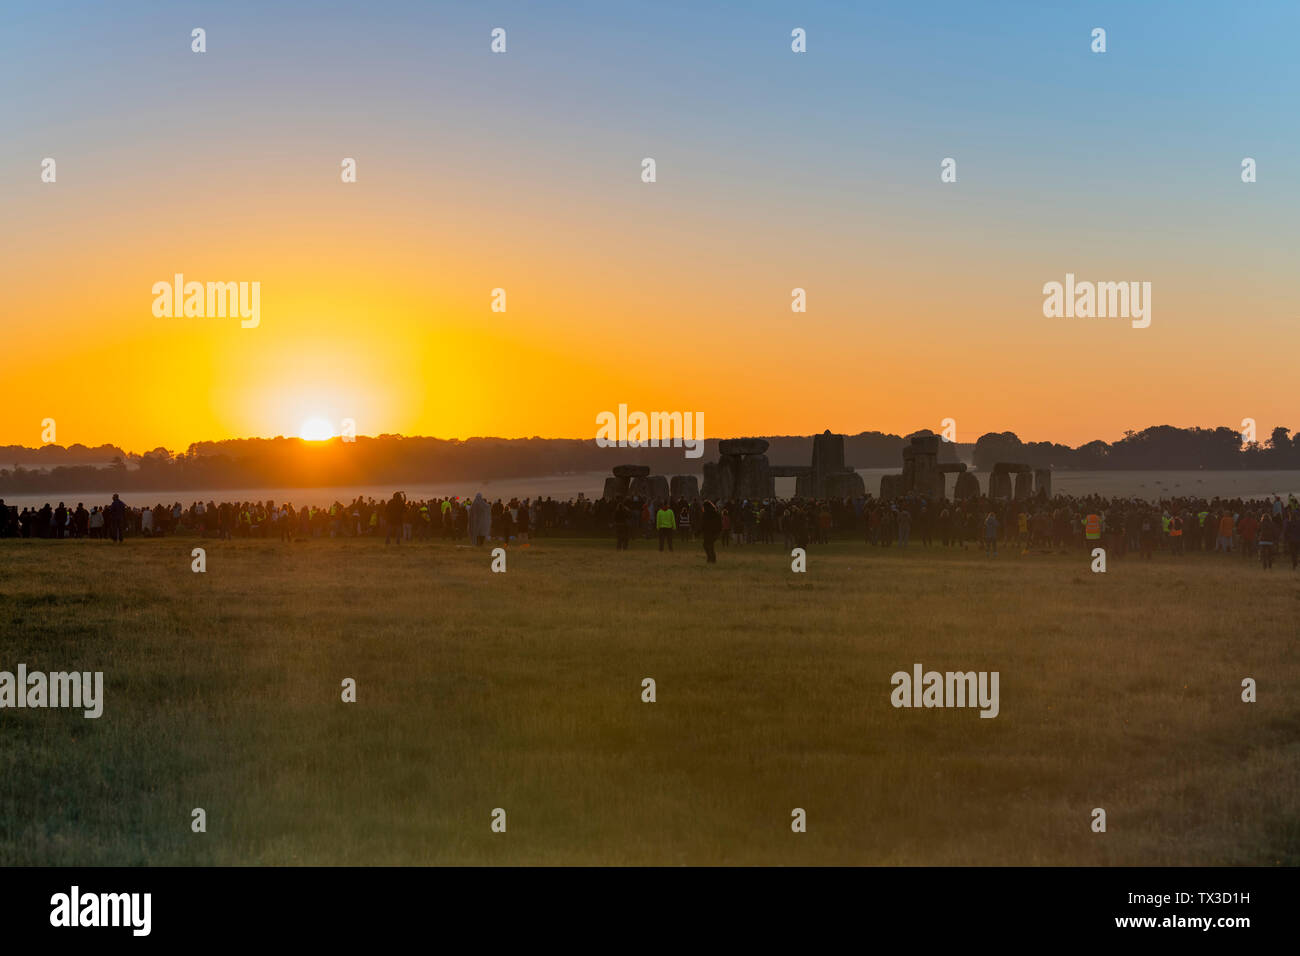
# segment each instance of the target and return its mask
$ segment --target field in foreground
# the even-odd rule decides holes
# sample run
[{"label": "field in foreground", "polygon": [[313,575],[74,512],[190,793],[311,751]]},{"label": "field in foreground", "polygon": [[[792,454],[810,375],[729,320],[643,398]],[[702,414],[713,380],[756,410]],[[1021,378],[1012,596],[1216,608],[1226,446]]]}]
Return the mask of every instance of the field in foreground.
[{"label": "field in foreground", "polygon": [[[1093,574],[1083,554],[1026,556],[869,548],[857,541],[811,550],[807,574],[795,574],[780,547],[727,548],[710,568],[696,546],[661,555],[647,541],[622,554],[605,541],[543,541],[510,550],[506,574],[490,573],[488,552],[436,542],[385,549],[379,541],[227,542],[181,538],[127,543],[0,541],[0,670],[103,670],[105,713],[97,721],[64,710],[0,710],[0,865],[23,864],[1290,864],[1300,863],[1300,574],[1221,556],[1112,560],[1107,574]],[[893,709],[890,676],[919,662],[925,669],[1000,672],[1000,716],[982,720],[975,709]],[[191,572],[191,547],[207,548],[207,573]],[[1242,703],[1244,677],[1258,681],[1258,703]],[[357,703],[341,702],[343,678],[357,680]],[[790,831],[794,807],[807,811],[807,833]],[[191,832],[191,810],[206,810],[207,833]],[[1107,810],[1107,833],[1089,829],[1095,807]],[[490,831],[493,809],[507,811],[507,833]],[[657,702],[641,702],[644,677],[657,681]]]}]

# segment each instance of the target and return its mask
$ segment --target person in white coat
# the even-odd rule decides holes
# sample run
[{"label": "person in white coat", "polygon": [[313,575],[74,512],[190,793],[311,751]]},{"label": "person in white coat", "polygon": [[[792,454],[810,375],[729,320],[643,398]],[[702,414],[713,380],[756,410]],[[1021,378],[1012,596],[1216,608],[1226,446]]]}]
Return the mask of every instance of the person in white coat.
[{"label": "person in white coat", "polygon": [[491,510],[489,505],[480,493],[476,493],[475,497],[469,508],[469,535],[471,540],[476,546],[484,544],[491,532]]}]

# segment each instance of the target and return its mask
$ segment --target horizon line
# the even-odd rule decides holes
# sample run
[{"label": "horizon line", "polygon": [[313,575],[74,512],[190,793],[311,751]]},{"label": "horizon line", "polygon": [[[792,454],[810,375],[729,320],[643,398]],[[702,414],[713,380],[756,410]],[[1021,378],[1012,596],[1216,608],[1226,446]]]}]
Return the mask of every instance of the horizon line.
[{"label": "horizon line", "polygon": [[[278,434],[274,436],[253,435],[191,441],[180,452],[161,444],[142,452],[130,450],[111,442],[95,444],[79,441],[65,445],[56,441],[33,446],[9,442],[0,447],[20,449],[37,453],[46,448],[57,448],[67,451],[77,446],[92,450],[107,447],[121,451],[128,456],[140,457],[162,448],[174,456],[195,445],[258,441],[293,441],[302,445],[324,447],[336,442],[347,444],[342,435],[336,434],[324,439],[306,439],[297,435]],[[494,441],[561,441],[596,442],[596,437],[530,436],[473,435],[466,437],[442,437],[434,435],[406,435],[399,432],[385,432],[375,435],[354,435],[352,441],[363,438],[368,439],[430,440],[447,442]],[[940,434],[928,427],[900,433],[871,429],[854,432],[825,429],[804,434],[752,434],[706,437],[698,441],[705,442],[751,438],[774,439],[810,439],[827,432],[849,438],[872,434],[901,439],[928,433],[934,435]],[[1109,440],[1094,438],[1076,445],[1051,439],[1026,439],[1010,428],[998,431],[990,430],[980,432],[980,437],[990,434],[1012,434],[1024,444],[1050,443],[1077,449],[1096,441],[1112,444]],[[1155,428],[1212,431],[1225,427],[1240,434],[1241,429],[1222,425],[1209,426],[1159,424],[1129,430],[1137,434]],[[945,442],[954,446],[976,446],[976,441],[951,440]],[[629,451],[655,450],[656,445],[625,449]],[[1271,435],[1272,428],[1255,430],[1257,435]],[[1127,436],[1126,432],[1114,441],[1120,441]]]}]

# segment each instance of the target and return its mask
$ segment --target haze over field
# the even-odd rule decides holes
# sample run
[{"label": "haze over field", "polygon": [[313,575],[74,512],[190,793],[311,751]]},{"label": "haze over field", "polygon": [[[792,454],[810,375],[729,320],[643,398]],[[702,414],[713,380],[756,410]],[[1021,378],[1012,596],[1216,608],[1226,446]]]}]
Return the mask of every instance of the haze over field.
[{"label": "haze over field", "polygon": [[[1054,475],[1053,486],[1055,494],[1138,497],[1151,500],[1174,496],[1241,498],[1300,497],[1300,471],[1225,472],[1205,471],[1162,471],[1158,472],[1065,472]],[[387,485],[371,484],[342,486],[173,489],[121,492],[121,498],[131,507],[213,500],[292,502],[296,506],[326,507],[336,501],[346,503],[359,496],[383,501],[396,489]],[[595,499],[601,495],[606,472],[591,472],[560,475],[481,481],[441,482],[405,484],[399,488],[414,500],[456,496],[472,498],[478,492],[491,499],[551,497],[560,500],[584,496]],[[0,495],[9,506],[38,507],[51,500],[97,504],[108,496],[102,491],[78,491]],[[882,474],[894,473],[889,469],[858,469],[870,493],[875,494]],[[794,478],[777,478],[777,497],[791,497],[794,493]]]}]

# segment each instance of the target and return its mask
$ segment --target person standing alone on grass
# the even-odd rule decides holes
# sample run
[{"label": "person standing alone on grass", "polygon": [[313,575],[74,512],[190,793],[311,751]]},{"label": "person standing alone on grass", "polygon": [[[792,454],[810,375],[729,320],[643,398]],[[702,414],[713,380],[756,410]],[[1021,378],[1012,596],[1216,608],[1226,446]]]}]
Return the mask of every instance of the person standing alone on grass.
[{"label": "person standing alone on grass", "polygon": [[1300,564],[1300,511],[1292,510],[1284,522],[1283,535],[1294,572]]},{"label": "person standing alone on grass", "polygon": [[615,504],[613,519],[616,538],[616,550],[622,551],[629,549],[630,533],[630,528],[633,518],[630,503],[624,498],[620,497]]},{"label": "person standing alone on grass", "polygon": [[994,512],[990,511],[987,516],[984,523],[984,537],[986,556],[992,557],[996,556],[997,552],[998,521]]},{"label": "person standing alone on grass", "polygon": [[716,505],[712,501],[704,500],[701,516],[701,528],[703,545],[708,563],[716,563],[716,554],[714,548],[714,544],[722,530],[722,521]]},{"label": "person standing alone on grass", "polygon": [[673,550],[673,536],[676,529],[676,519],[673,510],[665,503],[660,503],[656,516],[656,526],[659,538],[659,551],[663,553],[665,541],[670,552]]}]

